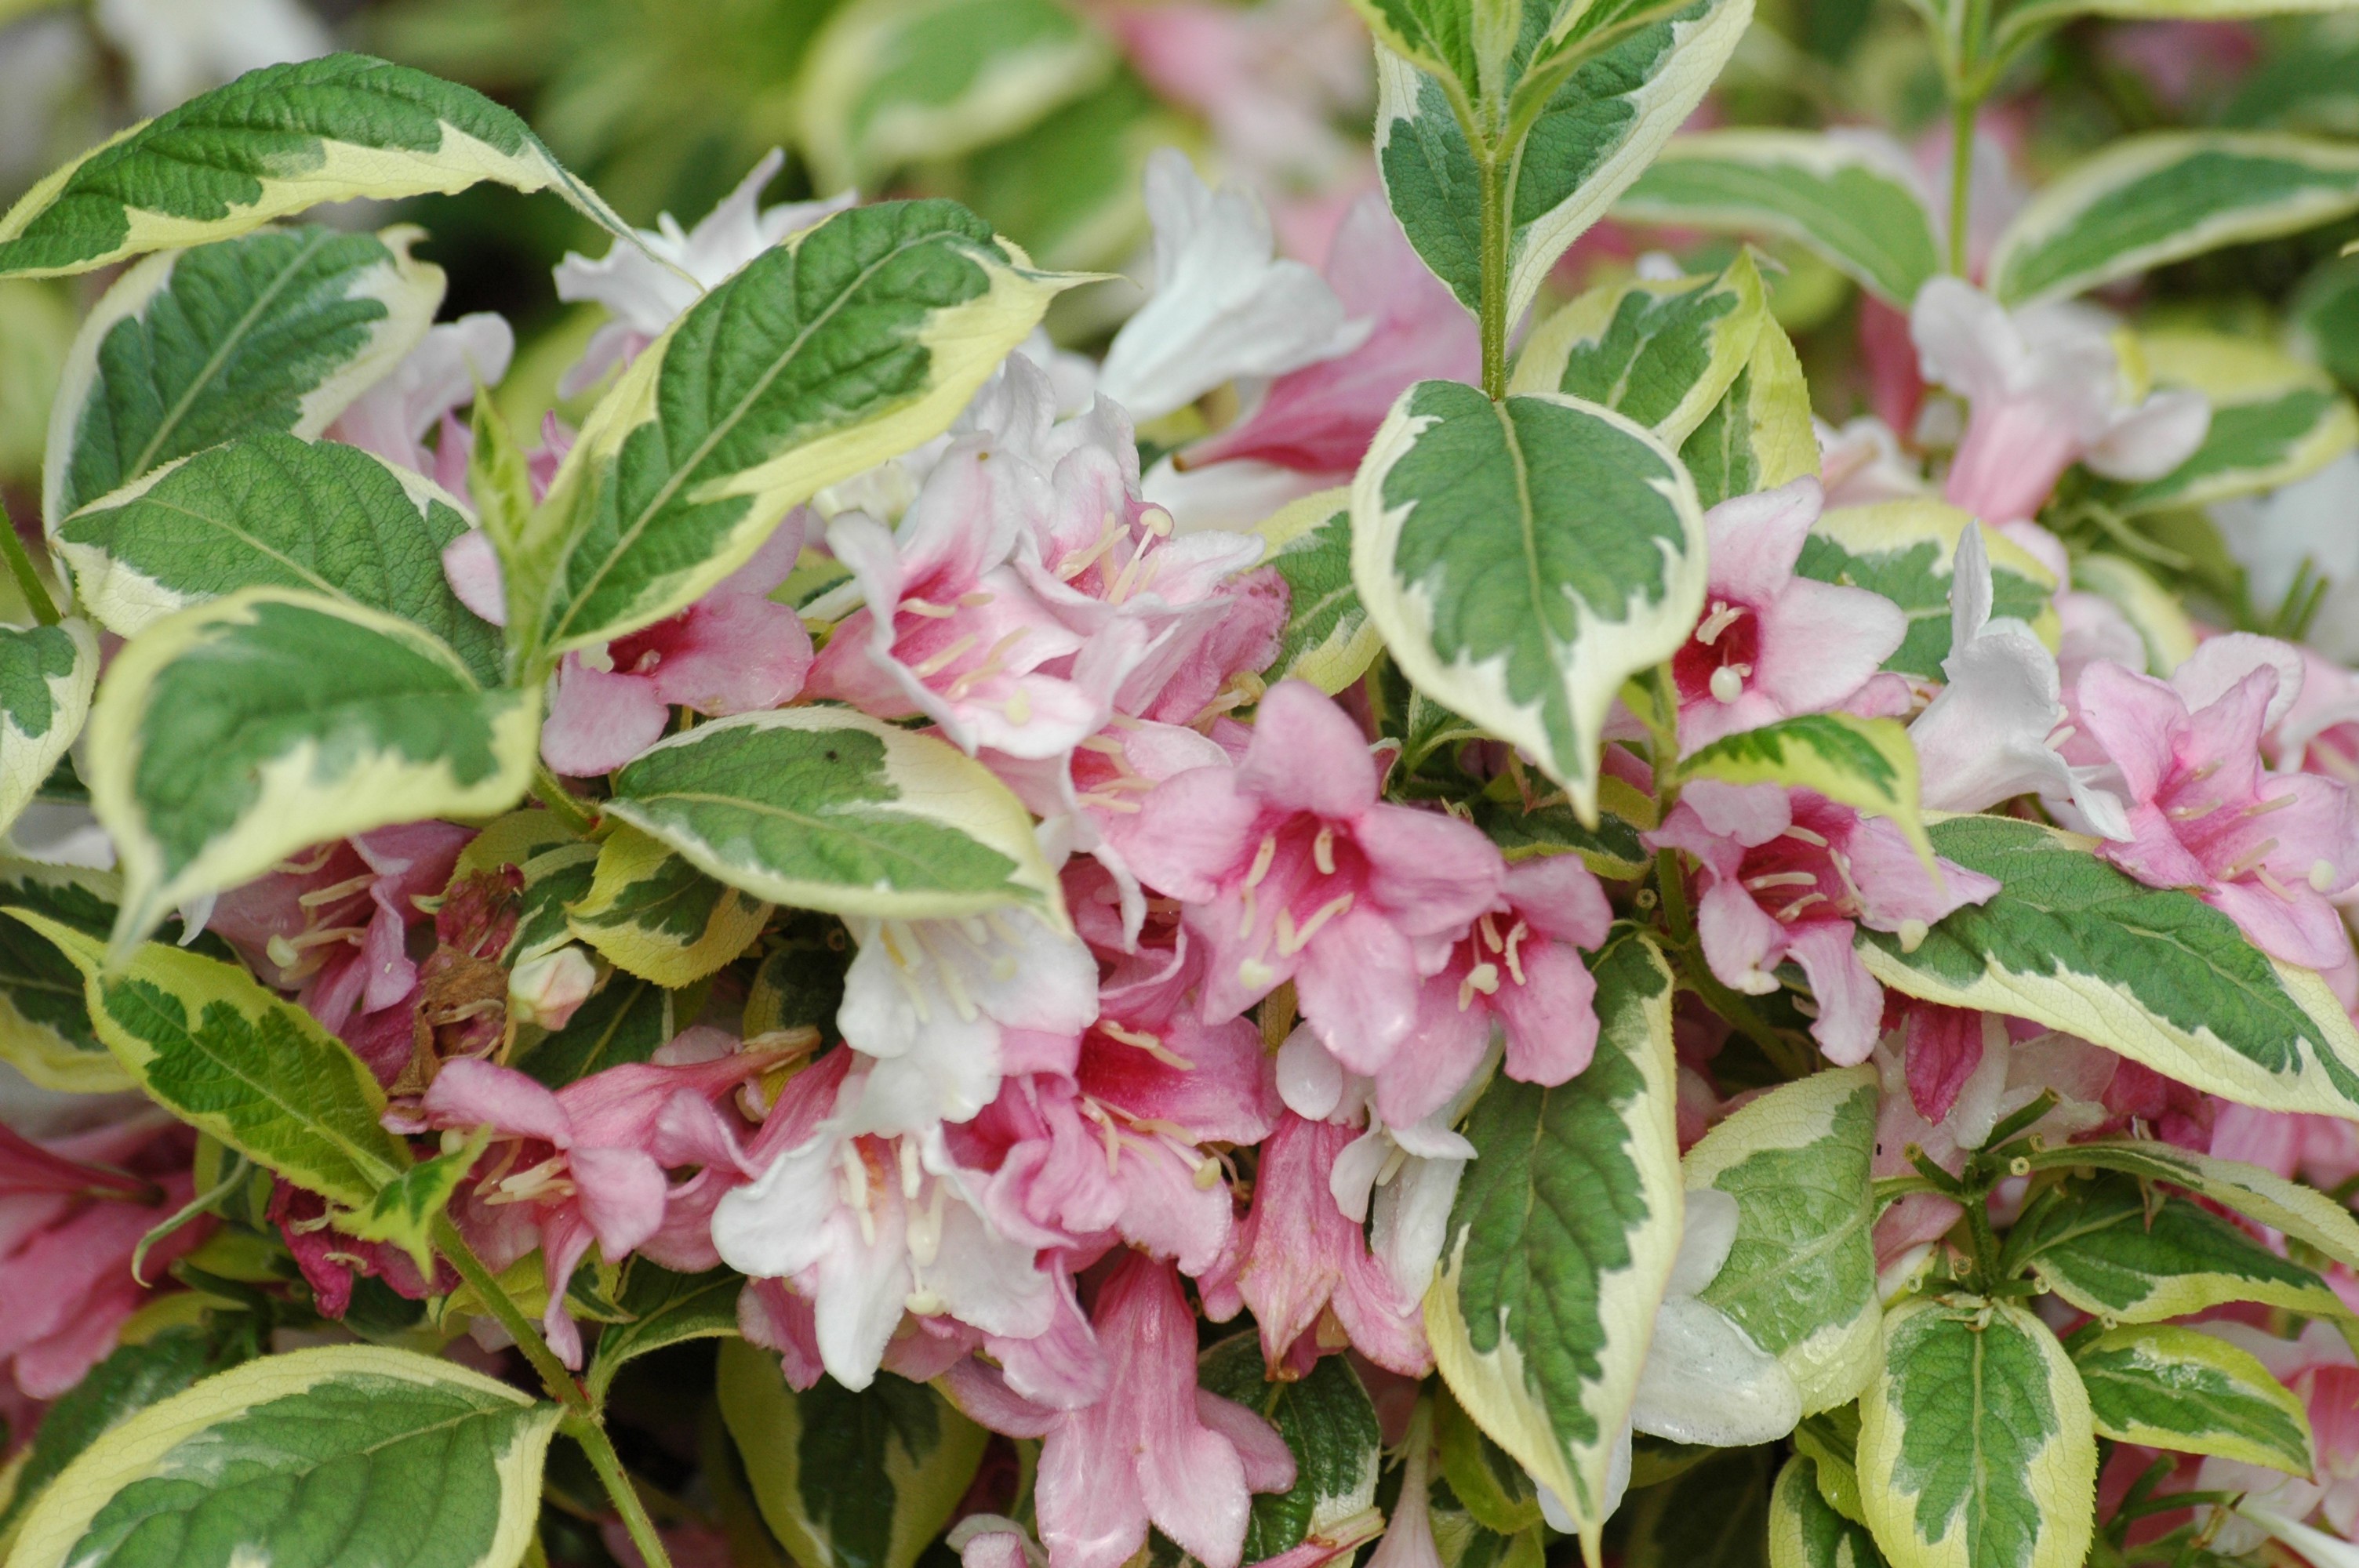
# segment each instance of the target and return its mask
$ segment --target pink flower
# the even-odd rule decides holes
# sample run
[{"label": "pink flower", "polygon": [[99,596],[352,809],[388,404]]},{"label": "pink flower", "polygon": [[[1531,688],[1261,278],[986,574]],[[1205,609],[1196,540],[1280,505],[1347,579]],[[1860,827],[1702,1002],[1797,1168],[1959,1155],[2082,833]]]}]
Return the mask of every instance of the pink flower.
[{"label": "pink flower", "polygon": [[382,1083],[390,1085],[411,1056],[413,1015],[421,991],[418,966],[408,954],[408,933],[429,917],[417,901],[440,896],[473,830],[445,823],[427,821],[380,829],[311,850],[310,857],[219,896],[208,927],[234,945],[262,979],[281,989],[294,989],[308,1011],[354,1049]]},{"label": "pink flower", "polygon": [[[441,563],[445,579],[460,601],[479,617],[497,626],[507,623],[504,578],[495,546],[482,527],[474,527],[452,539],[442,550]],[[543,415],[540,445],[524,453],[533,501],[543,501],[558,470],[576,438],[552,410]],[[445,413],[435,457],[437,480],[455,494],[465,493],[473,438],[471,429]]]},{"label": "pink flower", "polygon": [[[496,313],[480,312],[434,326],[392,372],[349,406],[328,429],[326,438],[363,448],[391,463],[428,477],[454,495],[464,495],[468,444],[465,430],[451,416],[472,402],[478,387],[496,385],[505,376],[514,354],[515,338],[509,324]],[[437,449],[428,449],[422,442],[440,423],[442,437]]]},{"label": "pink flower", "polygon": [[1726,735],[1797,715],[1852,705],[1878,676],[1879,666],[1906,636],[1906,622],[1898,607],[1875,593],[1796,576],[1795,568],[1806,536],[1821,513],[1821,493],[1816,479],[1804,478],[1775,491],[1730,499],[1706,514],[1710,569],[1705,612],[1691,637],[1672,657],[1680,700],[1681,749],[1690,752]]},{"label": "pink flower", "polygon": [[1441,814],[1378,802],[1378,767],[1356,725],[1335,703],[1304,682],[1287,680],[1265,697],[1242,763],[1179,773],[1149,793],[1120,847],[1142,881],[1184,902],[1188,930],[1206,954],[1201,1012],[1208,1022],[1234,1018],[1285,980],[1295,980],[1303,1013],[1329,1051],[1353,1072],[1379,1072],[1415,1027],[1423,977],[1439,971],[1473,921],[1497,902],[1506,871],[1497,852],[1475,828]]},{"label": "pink flower", "polygon": [[1287,1491],[1295,1482],[1295,1461],[1283,1440],[1260,1416],[1197,1387],[1195,1324],[1173,1266],[1131,1253],[1119,1262],[1099,1288],[1093,1322],[1112,1371],[1104,1396],[1078,1411],[1053,1411],[1013,1394],[996,1371],[969,1357],[949,1372],[949,1389],[966,1414],[1009,1436],[1042,1438],[1037,1497],[1040,1539],[1060,1568],[1119,1568],[1146,1544],[1150,1523],[1207,1568],[1239,1568],[1252,1492]]},{"label": "pink flower", "polygon": [[796,609],[772,601],[767,595],[791,573],[803,544],[805,514],[798,511],[780,525],[750,561],[683,613],[610,643],[605,651],[610,668],[596,668],[579,653],[566,654],[542,735],[542,757],[554,771],[571,776],[592,776],[619,768],[661,738],[675,705],[713,717],[778,708],[799,695],[813,659],[810,637]]},{"label": "pink flower", "polygon": [[1418,256],[1378,192],[1359,197],[1338,229],[1328,253],[1324,276],[1350,316],[1375,323],[1367,341],[1345,354],[1290,372],[1273,382],[1258,406],[1237,424],[1185,451],[1180,465],[1186,469],[1245,458],[1320,474],[1347,475],[1353,470],[1398,394],[1419,379],[1473,382],[1479,371],[1479,334],[1473,319]]},{"label": "pink flower", "polygon": [[[155,1295],[146,1280],[133,1276],[131,1259],[143,1237],[189,1201],[194,1191],[188,1166],[192,1140],[184,1128],[144,1110],[128,1120],[38,1144],[0,1125],[0,1361],[24,1396],[52,1400],[72,1388],[113,1349],[123,1323]],[[206,1216],[175,1231],[147,1250],[144,1267],[149,1281],[207,1238],[215,1223]]]},{"label": "pink flower", "polygon": [[[460,1215],[471,1238],[497,1270],[538,1246],[549,1293],[542,1324],[551,1345],[569,1366],[580,1366],[582,1338],[565,1307],[566,1284],[593,1239],[610,1264],[641,1251],[668,1267],[695,1271],[718,1263],[705,1224],[720,1190],[756,1173],[743,1161],[734,1130],[713,1101],[770,1065],[769,1055],[733,1053],[677,1066],[655,1062],[614,1066],[552,1092],[518,1071],[465,1057],[444,1064],[419,1106],[425,1127],[448,1129],[492,1128],[498,1137]],[[705,1168],[677,1189],[667,1179],[668,1169],[692,1165]],[[692,1054],[693,1030],[665,1049],[674,1056]]]},{"label": "pink flower", "polygon": [[1738,991],[1763,996],[1777,989],[1775,967],[1791,957],[1807,974],[1820,1012],[1811,1029],[1828,1059],[1844,1066],[1864,1061],[1875,1044],[1883,1009],[1883,991],[1852,950],[1857,926],[1902,935],[1904,942],[1962,905],[1984,902],[2000,889],[1995,881],[1942,860],[1937,875],[1922,864],[1890,821],[1867,817],[1806,790],[1764,785],[1732,786],[1707,780],[1690,784],[1662,827],[1646,838],[1650,847],[1681,849],[1701,863],[1697,922],[1705,957],[1715,977]]},{"label": "pink flower", "polygon": [[2105,477],[2149,481],[2172,471],[2201,445],[2209,428],[2211,407],[2201,394],[2184,389],[2153,393],[2131,406],[2121,402],[2119,365],[2104,317],[2085,307],[2049,304],[2011,312],[1962,280],[1939,276],[1923,286],[1911,310],[1911,328],[1927,380],[1945,384],[1969,400],[1972,414],[1945,482],[1947,499],[1995,525],[2034,516],[2067,468],[2079,461]]},{"label": "pink flower", "polygon": [[1337,1156],[1361,1135],[1352,1127],[1304,1119],[1288,1111],[1261,1149],[1253,1204],[1233,1254],[1201,1281],[1207,1314],[1223,1322],[1245,1307],[1252,1311],[1273,1376],[1281,1366],[1293,1366],[1298,1374],[1321,1353],[1349,1345],[1377,1364],[1406,1376],[1421,1376],[1431,1368],[1418,1295],[1402,1290],[1370,1252],[1360,1225],[1345,1217],[1330,1188]]},{"label": "pink flower", "polygon": [[2098,853],[2149,886],[2188,888],[2232,917],[2256,945],[2287,963],[2329,971],[2351,963],[2351,940],[2330,898],[2359,885],[2359,814],[2343,784],[2311,773],[2273,774],[2263,771],[2260,740],[2299,697],[2302,668],[2293,650],[2271,640],[2236,633],[2206,641],[2166,683],[2105,661],[2090,665],[2079,680],[2075,715],[2093,760],[2112,764],[2100,780],[2126,801],[2131,839],[2100,845]]}]

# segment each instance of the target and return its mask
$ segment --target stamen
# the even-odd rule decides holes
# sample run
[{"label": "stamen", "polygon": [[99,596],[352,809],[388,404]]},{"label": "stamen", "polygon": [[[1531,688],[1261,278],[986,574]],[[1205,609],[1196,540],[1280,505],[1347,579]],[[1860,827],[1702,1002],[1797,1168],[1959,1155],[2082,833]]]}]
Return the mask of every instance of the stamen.
[{"label": "stamen", "polygon": [[1719,636],[1745,613],[1745,607],[1732,605],[1723,600],[1714,600],[1712,604],[1710,612],[1695,630],[1695,640],[1707,647],[1715,643]]},{"label": "stamen", "polygon": [[1781,923],[1790,922],[1803,910],[1817,903],[1827,901],[1825,893],[1813,892],[1804,895],[1774,914],[1773,918]]},{"label": "stamen", "polygon": [[1783,835],[1817,848],[1826,848],[1829,841],[1823,837],[1813,831],[1797,825],[1790,825],[1783,831]]},{"label": "stamen", "polygon": [[2289,792],[2246,806],[2241,814],[2247,818],[2260,816],[2295,804],[2299,797],[2296,794]]},{"label": "stamen", "polygon": [[2267,856],[2277,848],[2279,840],[2273,836],[2250,850],[2229,868],[2220,873],[2218,879],[2223,881],[2235,880],[2258,869]]},{"label": "stamen", "polygon": [[1277,843],[1274,833],[1266,833],[1262,838],[1244,884],[1247,890],[1256,888],[1267,875],[1274,862]]},{"label": "stamen", "polygon": [[936,676],[973,648],[980,640],[976,635],[970,633],[957,639],[936,654],[912,667],[912,674],[921,680]]},{"label": "stamen", "polygon": [[1332,826],[1322,824],[1313,842],[1313,861],[1321,875],[1335,875],[1336,866],[1333,853],[1334,833]]},{"label": "stamen", "polygon": [[1353,903],[1353,894],[1345,893],[1321,906],[1310,915],[1299,931],[1293,930],[1290,911],[1281,911],[1278,949],[1281,956],[1290,956],[1305,947],[1329,921],[1348,911]]},{"label": "stamen", "polygon": [[902,600],[897,608],[900,611],[933,619],[947,619],[957,613],[955,606],[940,606],[919,597],[912,596]]},{"label": "stamen", "polygon": [[1494,953],[1502,951],[1503,944],[1496,929],[1492,913],[1486,911],[1477,921],[1476,929],[1483,943]]},{"label": "stamen", "polygon": [[1766,873],[1744,880],[1743,884],[1746,889],[1757,892],[1784,887],[1816,886],[1818,879],[1815,873],[1799,871],[1782,872]]},{"label": "stamen", "polygon": [[1530,932],[1527,922],[1519,919],[1509,933],[1505,948],[1504,958],[1513,980],[1519,986],[1525,984],[1525,976],[1520,965],[1518,950],[1520,943]]},{"label": "stamen", "polygon": [[375,872],[364,872],[345,881],[302,894],[298,899],[299,906],[308,909],[338,902],[355,893],[367,890],[375,881]]}]

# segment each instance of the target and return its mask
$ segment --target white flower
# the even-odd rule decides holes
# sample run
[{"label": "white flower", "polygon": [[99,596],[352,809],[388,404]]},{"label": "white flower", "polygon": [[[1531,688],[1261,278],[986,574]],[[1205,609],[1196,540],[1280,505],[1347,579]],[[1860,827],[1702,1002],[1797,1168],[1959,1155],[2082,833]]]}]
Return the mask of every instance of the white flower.
[{"label": "white flower", "polygon": [[1269,220],[1256,197],[1235,185],[1214,190],[1201,182],[1183,155],[1165,147],[1151,154],[1145,178],[1146,200],[1154,227],[1155,283],[1152,296],[1115,336],[1101,372],[1098,390],[1143,422],[1160,417],[1239,376],[1273,376],[1348,352],[1367,338],[1374,322],[1346,320],[1343,305],[1316,271],[1299,262],[1277,258]]},{"label": "white flower", "polygon": [[363,448],[395,464],[431,476],[437,466],[425,450],[421,441],[441,416],[471,402],[477,386],[495,386],[506,375],[513,358],[516,338],[508,323],[495,312],[479,312],[431,327],[419,344],[386,376],[344,409],[329,430],[329,438]]},{"label": "white flower", "polygon": [[603,304],[614,318],[593,336],[582,357],[560,381],[560,395],[573,396],[635,355],[710,290],[780,241],[854,203],[857,194],[848,191],[830,200],[758,209],[760,193],[783,164],[783,152],[774,148],[694,229],[684,232],[670,213],[660,214],[656,231],[639,231],[646,248],[617,242],[596,262],[570,252],[554,270],[557,293],[562,301]]},{"label": "white flower", "polygon": [[2232,557],[2245,569],[2253,606],[2266,614],[2285,601],[2306,561],[2313,577],[2329,585],[2308,639],[2318,651],[2339,663],[2359,662],[2359,453],[2346,454],[2306,478],[2261,497],[2242,498],[2215,504],[2209,513]]},{"label": "white flower", "polygon": [[1919,466],[1901,452],[1894,432],[1875,416],[1860,416],[1837,429],[1813,418],[1813,427],[1821,456],[1821,481],[1825,504],[1829,509],[1923,496],[1928,491]]},{"label": "white flower", "polygon": [[333,45],[323,25],[297,0],[97,0],[93,17],[101,32],[129,60],[133,103],[141,115],[156,115],[192,96],[262,66],[314,58],[330,52]]},{"label": "white flower", "polygon": [[2126,840],[2131,833],[2120,801],[2086,783],[2054,748],[2050,739],[2066,719],[2058,663],[2026,623],[2011,617],[1993,619],[1993,579],[1979,524],[1968,524],[1957,545],[1951,570],[1951,651],[1942,664],[1948,684],[1908,730],[1919,755],[1923,805],[1940,810],[1973,813],[2027,793],[2071,799],[2090,824],[2105,837]]}]

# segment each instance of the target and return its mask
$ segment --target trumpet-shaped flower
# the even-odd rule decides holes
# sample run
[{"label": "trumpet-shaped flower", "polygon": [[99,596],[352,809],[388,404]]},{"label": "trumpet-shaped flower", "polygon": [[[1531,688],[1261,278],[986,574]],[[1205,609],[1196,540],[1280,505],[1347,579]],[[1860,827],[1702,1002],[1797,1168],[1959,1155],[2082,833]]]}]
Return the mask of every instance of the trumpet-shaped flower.
[{"label": "trumpet-shaped flower", "polygon": [[1505,875],[1499,854],[1478,830],[1449,816],[1378,802],[1378,768],[1356,726],[1338,706],[1306,683],[1288,680],[1266,696],[1241,764],[1199,768],[1174,775],[1146,795],[1122,849],[1141,881],[1183,902],[1190,936],[1205,949],[1202,1013],[1208,1022],[1233,1018],[1287,979],[1295,981],[1302,1011],[1328,1050],[1354,1072],[1379,1072],[1416,1025],[1423,977],[1439,971],[1473,921],[1496,903]]},{"label": "trumpet-shaped flower", "polygon": [[1009,1436],[1042,1439],[1036,1495],[1041,1541],[1060,1568],[1119,1568],[1146,1545],[1150,1523],[1207,1568],[1239,1568],[1252,1492],[1285,1491],[1295,1483],[1295,1461],[1284,1440],[1261,1416],[1198,1387],[1196,1325],[1172,1265],[1133,1253],[1121,1260],[1099,1287],[1093,1321],[1113,1374],[1103,1397],[1078,1411],[1051,1410],[1013,1393],[997,1372],[970,1358],[952,1368],[947,1386],[962,1410],[983,1425]]},{"label": "trumpet-shaped flower", "polygon": [[2038,512],[2066,469],[2078,460],[2108,478],[2154,480],[2176,469],[2201,445],[2210,427],[2210,405],[2200,393],[2175,389],[2126,398],[2118,356],[2102,318],[2085,307],[2058,305],[2011,312],[1962,280],[1937,276],[1919,291],[1910,321],[1925,376],[1962,395],[1971,404],[1970,419],[1945,483],[1947,499],[1995,525],[2029,517]]},{"label": "trumpet-shaped flower", "polygon": [[1348,320],[1343,304],[1320,275],[1299,262],[1277,258],[1268,218],[1256,197],[1240,187],[1209,188],[1180,152],[1165,147],[1149,156],[1145,197],[1154,229],[1155,284],[1150,298],[1116,334],[1103,363],[1098,390],[1142,421],[1157,419],[1240,376],[1274,376],[1349,352],[1369,337],[1371,322]]},{"label": "trumpet-shaped flower", "polygon": [[[422,341],[387,375],[345,408],[330,427],[328,437],[365,449],[388,461],[428,477],[453,494],[466,493],[466,466],[471,442],[451,414],[472,402],[478,387],[495,386],[505,377],[514,354],[516,338],[507,321],[495,312],[478,312],[430,327]],[[443,436],[436,449],[426,449],[423,439],[440,423]]]},{"label": "trumpet-shaped flower", "polygon": [[1901,935],[1905,944],[1958,907],[1985,901],[2000,890],[1996,881],[1941,860],[1937,873],[1924,866],[1889,820],[1867,817],[1809,791],[1701,780],[1690,784],[1662,827],[1646,837],[1650,847],[1681,849],[1701,863],[1697,924],[1707,962],[1720,981],[1745,994],[1767,994],[1778,989],[1774,968],[1791,957],[1807,974],[1820,1012],[1810,1030],[1830,1060],[1849,1066],[1865,1059],[1876,1042],[1883,1009],[1883,990],[1852,950],[1856,926]]},{"label": "trumpet-shaped flower", "polygon": [[1723,737],[1792,716],[1850,705],[1868,687],[1907,633],[1900,609],[1876,593],[1799,577],[1794,570],[1806,536],[1820,514],[1822,497],[1818,481],[1806,477],[1775,491],[1733,498],[1712,508],[1706,516],[1710,574],[1704,615],[1671,660],[1680,704],[1681,749],[1691,751]]}]

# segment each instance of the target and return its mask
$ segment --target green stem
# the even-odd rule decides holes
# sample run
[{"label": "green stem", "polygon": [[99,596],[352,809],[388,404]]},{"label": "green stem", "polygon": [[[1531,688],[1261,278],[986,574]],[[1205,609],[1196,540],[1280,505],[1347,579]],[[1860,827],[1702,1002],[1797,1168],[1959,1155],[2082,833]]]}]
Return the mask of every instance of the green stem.
[{"label": "green stem", "polygon": [[577,835],[587,836],[596,826],[598,815],[564,786],[544,763],[536,761],[531,788],[534,795],[561,817]]},{"label": "green stem", "polygon": [[1987,1294],[2000,1280],[1998,1245],[1989,1219],[1986,1193],[1973,1192],[1962,1203],[1972,1241],[1977,1274],[1977,1288]]},{"label": "green stem", "polygon": [[601,1478],[647,1568],[671,1568],[668,1554],[580,1382],[550,1349],[537,1326],[522,1312],[446,1216],[434,1221],[433,1238],[436,1249],[449,1261],[484,1307],[501,1324],[541,1379],[548,1392],[566,1410],[561,1428],[582,1446]]},{"label": "green stem", "polygon": [[1494,401],[1505,398],[1506,389],[1507,288],[1509,239],[1508,228],[1511,219],[1506,201],[1506,163],[1495,154],[1484,158],[1480,167],[1480,329],[1482,388]]},{"label": "green stem", "polygon": [[5,549],[9,568],[38,624],[48,626],[58,624],[62,617],[42,581],[9,515],[4,500],[0,500],[0,549]]},{"label": "green stem", "polygon": [[1960,277],[1968,276],[1968,240],[1973,144],[1979,101],[1961,81],[1954,89],[1957,94],[1952,105],[1952,146],[1949,225],[1950,271]]}]

